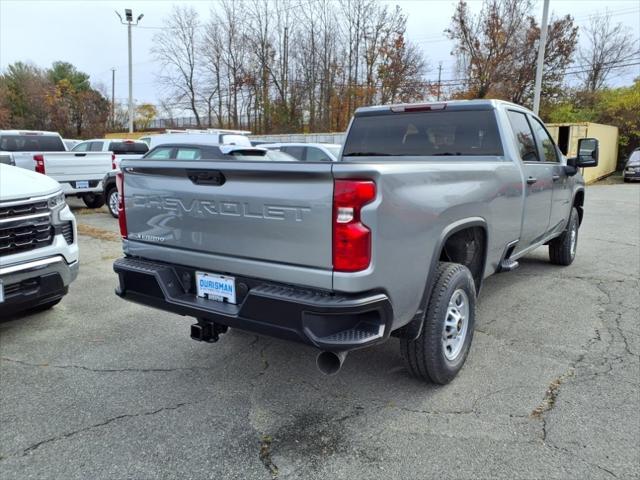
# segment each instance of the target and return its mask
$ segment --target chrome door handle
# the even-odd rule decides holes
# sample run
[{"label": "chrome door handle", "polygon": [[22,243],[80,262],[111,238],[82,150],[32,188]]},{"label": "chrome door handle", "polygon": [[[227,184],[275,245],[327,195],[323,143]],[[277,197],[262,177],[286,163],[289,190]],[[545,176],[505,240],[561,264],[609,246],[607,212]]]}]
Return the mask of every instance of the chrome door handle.
[{"label": "chrome door handle", "polygon": [[531,177],[528,177],[527,181],[526,181],[528,185],[531,185],[536,183],[537,182],[537,178],[533,177],[529,176]]},{"label": "chrome door handle", "polygon": [[556,175],[558,174],[554,175],[553,174],[552,179],[554,182],[559,180],[560,179],[560,175]]}]

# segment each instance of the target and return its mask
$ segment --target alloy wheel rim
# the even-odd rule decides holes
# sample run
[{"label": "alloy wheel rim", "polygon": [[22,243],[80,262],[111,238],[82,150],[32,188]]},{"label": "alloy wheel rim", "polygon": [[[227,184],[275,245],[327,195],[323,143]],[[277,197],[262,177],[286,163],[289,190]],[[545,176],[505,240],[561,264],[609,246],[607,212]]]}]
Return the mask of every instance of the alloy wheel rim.
[{"label": "alloy wheel rim", "polygon": [[461,289],[457,289],[452,294],[448,304],[442,335],[442,346],[445,357],[450,361],[456,360],[461,353],[463,349],[468,331],[469,311],[469,300],[465,291]]},{"label": "alloy wheel rim", "polygon": [[118,210],[118,203],[119,199],[118,195],[120,195],[116,192],[115,192],[110,195],[109,200],[109,207],[111,211],[115,214],[117,214]]},{"label": "alloy wheel rim", "polygon": [[577,244],[577,227],[575,222],[574,221],[570,234],[570,253],[572,258],[575,256]]}]

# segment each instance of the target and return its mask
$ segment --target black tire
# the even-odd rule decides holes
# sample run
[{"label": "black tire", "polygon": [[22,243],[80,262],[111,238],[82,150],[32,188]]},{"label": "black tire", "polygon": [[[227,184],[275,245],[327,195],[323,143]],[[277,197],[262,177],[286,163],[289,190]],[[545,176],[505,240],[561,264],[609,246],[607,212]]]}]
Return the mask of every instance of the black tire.
[{"label": "black tire", "polygon": [[551,264],[567,266],[572,264],[575,258],[577,248],[579,225],[579,215],[577,209],[573,206],[570,216],[567,228],[562,234],[549,242],[549,255]]},{"label": "black tire", "polygon": [[[446,384],[453,380],[464,364],[468,355],[473,336],[475,317],[476,292],[473,277],[468,268],[460,264],[445,262],[439,262],[437,269],[435,283],[428,303],[422,331],[419,337],[414,340],[400,338],[401,353],[406,367],[413,376],[438,384]],[[443,334],[447,332],[446,322],[449,317],[449,302],[456,296],[460,296],[459,291],[464,291],[468,304],[468,312],[466,320],[466,328],[464,336],[460,341],[460,351],[452,358],[448,358],[443,341]],[[460,322],[457,322],[457,332],[460,332]]]},{"label": "black tire", "polygon": [[[116,187],[114,186],[107,191],[106,198],[106,204],[110,214],[115,218],[118,218],[118,207],[117,209],[118,201],[118,192]],[[114,200],[115,197],[115,202]]]},{"label": "black tire", "polygon": [[84,202],[87,207],[92,209],[99,208],[103,206],[105,202],[104,196],[101,194],[91,193],[83,194],[82,198]]}]

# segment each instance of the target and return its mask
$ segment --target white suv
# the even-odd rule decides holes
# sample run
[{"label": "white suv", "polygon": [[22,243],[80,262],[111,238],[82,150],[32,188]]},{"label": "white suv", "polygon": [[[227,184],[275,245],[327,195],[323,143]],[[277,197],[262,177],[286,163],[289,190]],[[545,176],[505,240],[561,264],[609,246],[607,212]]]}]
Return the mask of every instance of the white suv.
[{"label": "white suv", "polygon": [[49,177],[21,168],[0,164],[0,318],[7,317],[19,312],[28,310],[32,311],[48,309],[58,303],[67,292],[69,285],[77,276],[79,263],[76,223],[74,217],[66,203],[59,183]]}]

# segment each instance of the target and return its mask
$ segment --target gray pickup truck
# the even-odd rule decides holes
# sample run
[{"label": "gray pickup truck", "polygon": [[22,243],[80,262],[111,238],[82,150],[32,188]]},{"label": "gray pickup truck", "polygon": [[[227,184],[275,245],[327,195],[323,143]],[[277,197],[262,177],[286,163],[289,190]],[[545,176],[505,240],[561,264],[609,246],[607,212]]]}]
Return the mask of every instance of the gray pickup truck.
[{"label": "gray pickup truck", "polygon": [[119,218],[125,256],[115,262],[119,297],[197,319],[190,332],[195,340],[214,342],[230,327],[312,345],[320,350],[316,362],[323,373],[336,373],[350,350],[371,346],[397,336],[408,370],[416,376],[442,385],[452,380],[465,362],[473,336],[476,300],[484,278],[517,267],[517,259],[546,244],[552,264],[570,265],[575,257],[579,225],[583,218],[584,182],[578,169],[598,165],[598,142],[582,138],[578,158],[565,159],[538,117],[518,105],[491,100],[362,107],[354,115],[338,162],[271,162],[210,158],[196,161],[152,160],[123,160],[118,178],[120,193]]}]

